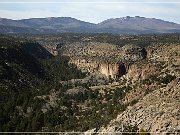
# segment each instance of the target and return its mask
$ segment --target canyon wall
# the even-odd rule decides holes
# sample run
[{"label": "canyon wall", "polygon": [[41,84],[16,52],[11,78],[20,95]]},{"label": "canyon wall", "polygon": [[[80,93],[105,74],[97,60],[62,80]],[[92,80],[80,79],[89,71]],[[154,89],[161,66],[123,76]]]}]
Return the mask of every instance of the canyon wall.
[{"label": "canyon wall", "polygon": [[96,61],[89,60],[83,59],[77,59],[71,58],[70,63],[75,64],[78,68],[88,70],[90,72],[98,72],[108,77],[110,77],[114,79],[123,75],[126,73],[126,68],[129,66],[123,63],[109,63],[103,62],[99,63]]},{"label": "canyon wall", "polygon": [[99,69],[100,73],[101,73],[107,76],[107,77],[116,78],[121,76],[125,74],[126,72],[126,65],[125,67],[124,63],[117,63],[111,64],[103,63],[105,64],[100,64]]},{"label": "canyon wall", "polygon": [[141,66],[137,63],[135,64],[129,65],[128,70],[126,75],[126,79],[128,80],[131,79],[131,82],[134,83],[138,81],[146,79],[152,75],[156,74],[156,70],[157,70],[155,66],[154,65],[149,63],[147,64],[141,65]]},{"label": "canyon wall", "polygon": [[109,78],[110,77],[114,79],[118,78],[123,75],[126,74],[129,69],[129,65],[131,65],[131,63],[137,63],[135,62],[140,61],[143,59],[147,58],[147,53],[145,48],[140,47],[136,45],[125,45],[121,47],[115,45],[100,43],[93,43],[95,42],[87,44],[77,43],[72,45],[67,45],[65,51],[64,50],[64,55],[66,55],[70,57],[70,63],[71,63],[75,64],[78,68],[87,70],[90,72],[98,72],[108,77]]},{"label": "canyon wall", "polygon": [[78,68],[83,69],[84,69],[90,72],[94,72],[98,70],[99,66],[99,64],[95,61],[89,60],[82,58],[71,58],[69,62],[72,64],[75,64]]}]

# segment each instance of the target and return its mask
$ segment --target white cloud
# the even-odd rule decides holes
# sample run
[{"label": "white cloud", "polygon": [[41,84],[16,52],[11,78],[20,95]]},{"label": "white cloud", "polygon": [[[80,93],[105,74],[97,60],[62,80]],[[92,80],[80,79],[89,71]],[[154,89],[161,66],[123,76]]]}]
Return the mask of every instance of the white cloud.
[{"label": "white cloud", "polygon": [[31,18],[35,18],[42,17],[42,15],[45,17],[54,16],[53,12],[47,10],[43,11],[45,10],[33,11],[23,11],[25,12],[18,11],[14,11],[0,10],[0,14],[1,18],[5,18],[16,19],[22,19]]}]

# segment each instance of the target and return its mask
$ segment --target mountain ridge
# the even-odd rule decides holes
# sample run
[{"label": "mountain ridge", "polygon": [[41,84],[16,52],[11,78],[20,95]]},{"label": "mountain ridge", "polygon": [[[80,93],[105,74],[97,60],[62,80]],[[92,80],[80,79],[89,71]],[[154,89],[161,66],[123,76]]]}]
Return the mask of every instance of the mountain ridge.
[{"label": "mountain ridge", "polygon": [[0,33],[20,33],[45,34],[49,33],[51,34],[68,32],[79,33],[103,33],[124,34],[137,34],[158,33],[173,33],[180,32],[180,24],[159,19],[152,18],[148,18],[137,16],[133,17],[127,16],[126,17],[118,18],[111,18],[103,21],[97,24],[83,21],[70,17],[57,17],[37,18],[23,19],[19,20],[15,20],[4,18],[0,18]]}]

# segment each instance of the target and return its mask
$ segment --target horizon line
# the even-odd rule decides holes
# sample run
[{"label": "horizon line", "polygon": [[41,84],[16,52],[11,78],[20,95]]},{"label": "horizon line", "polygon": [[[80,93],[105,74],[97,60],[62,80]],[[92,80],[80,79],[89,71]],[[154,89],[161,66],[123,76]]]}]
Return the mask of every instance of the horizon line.
[{"label": "horizon line", "polygon": [[180,25],[180,23],[175,22],[167,20],[161,19],[162,18],[149,17],[134,15],[136,16],[130,16],[126,15],[128,16],[116,17],[108,18],[101,21],[97,23],[91,22],[85,20],[74,18],[76,17],[66,16],[55,16],[41,17],[37,17],[23,18],[18,19],[8,18],[0,17],[0,19],[7,19],[15,21],[25,20],[28,19],[26,20],[31,19],[40,19],[55,18],[68,18],[75,19],[79,21],[86,22],[86,23],[97,24],[110,19],[119,19],[128,17],[135,18],[135,17],[139,18],[137,17],[141,18],[152,19],[161,20],[166,22],[173,23]]},{"label": "horizon line", "polygon": [[46,1],[25,1],[27,2],[23,1],[13,1],[15,2],[11,1],[12,2],[8,1],[10,2],[5,1],[1,1],[0,3],[9,4],[17,3],[21,4],[28,3],[26,4],[30,3],[39,4],[37,3],[41,4],[42,3],[49,4],[53,3],[51,4],[60,3],[70,3],[68,4],[73,3],[71,4],[76,3],[82,4],[87,3],[92,4],[90,3],[94,4],[92,3],[103,4],[108,4],[113,3],[111,4],[115,3],[113,4],[118,3],[123,3],[121,4],[125,3],[124,4],[128,3],[126,4],[141,3],[147,3],[156,4],[160,3],[158,4],[162,3],[166,4],[175,3],[180,3],[180,1],[178,2],[173,1],[169,2],[171,1],[165,2],[166,1],[162,2],[164,1],[160,2],[162,1],[153,1],[155,2],[151,1],[145,1],[147,2],[143,1],[139,1],[125,2],[126,1],[122,2],[114,2],[116,1],[108,2],[103,1],[105,2],[101,1],[103,2],[87,2],[89,1],[83,2],[79,1],[71,2],[70,1],[64,2],[54,1],[50,2]]}]

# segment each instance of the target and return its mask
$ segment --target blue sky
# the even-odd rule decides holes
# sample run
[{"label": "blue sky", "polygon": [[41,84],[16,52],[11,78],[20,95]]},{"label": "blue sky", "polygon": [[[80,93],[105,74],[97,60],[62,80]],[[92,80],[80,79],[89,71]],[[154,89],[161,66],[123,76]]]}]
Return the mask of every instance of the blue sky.
[{"label": "blue sky", "polygon": [[17,19],[31,18],[48,17],[72,17],[80,20],[94,23],[98,23],[106,19],[113,18],[118,18],[128,16],[141,16],[145,17],[162,19],[180,24],[180,0],[90,0],[36,0],[0,0],[0,17],[4,18]]}]

